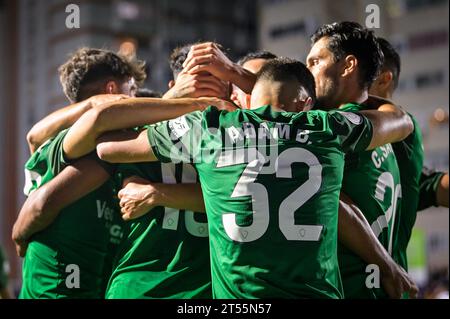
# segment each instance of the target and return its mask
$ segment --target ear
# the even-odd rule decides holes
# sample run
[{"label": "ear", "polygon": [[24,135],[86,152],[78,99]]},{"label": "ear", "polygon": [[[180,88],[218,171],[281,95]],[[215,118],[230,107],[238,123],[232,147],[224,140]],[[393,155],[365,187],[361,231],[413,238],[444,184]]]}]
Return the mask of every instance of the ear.
[{"label": "ear", "polygon": [[390,71],[384,71],[378,76],[379,82],[378,80],[380,86],[384,87],[384,88],[389,86],[392,83],[393,79],[393,73]]},{"label": "ear", "polygon": [[115,81],[108,81],[105,88],[106,94],[117,94],[119,93],[119,89]]},{"label": "ear", "polygon": [[168,88],[170,89],[174,87],[175,85],[175,81],[174,80],[170,80],[168,84]]},{"label": "ear", "polygon": [[304,103],[303,111],[304,109],[304,111],[308,111],[312,109],[313,107],[313,99],[310,97],[308,97]]},{"label": "ear", "polygon": [[295,102],[295,112],[297,112],[308,111],[312,109],[312,101],[313,101],[311,97],[309,97],[305,100],[299,100]]},{"label": "ear", "polygon": [[353,55],[347,55],[344,61],[344,69],[342,75],[342,77],[344,77],[355,73],[358,66],[358,62],[357,58]]}]

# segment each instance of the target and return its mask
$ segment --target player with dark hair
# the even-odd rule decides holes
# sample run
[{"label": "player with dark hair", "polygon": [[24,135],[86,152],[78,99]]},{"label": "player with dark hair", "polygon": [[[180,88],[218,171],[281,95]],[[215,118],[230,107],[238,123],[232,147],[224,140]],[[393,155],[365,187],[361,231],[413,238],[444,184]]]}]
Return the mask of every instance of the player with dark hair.
[{"label": "player with dark hair", "polygon": [[[448,174],[441,172],[433,172],[423,167],[424,156],[422,136],[420,127],[415,117],[409,114],[414,124],[414,132],[404,140],[398,143],[392,144],[397,159],[403,164],[399,165],[402,189],[402,200],[400,224],[398,225],[397,238],[398,238],[394,244],[394,256],[397,261],[404,269],[408,269],[406,250],[410,239],[412,230],[415,223],[417,211],[428,207],[432,205],[436,206],[441,205],[448,207]],[[401,60],[399,55],[394,48],[386,39],[377,38],[384,55],[384,63],[380,74],[370,88],[370,93],[384,98],[391,99],[395,90],[398,86],[401,67]]]},{"label": "player with dark hair", "polygon": [[[70,101],[78,103],[55,112],[35,125],[28,135],[34,141],[29,145],[33,153],[25,165],[26,181],[24,191],[28,198],[24,204],[14,226],[12,236],[20,256],[25,257],[23,268],[23,283],[20,298],[102,298],[111,272],[111,265],[114,254],[122,236],[122,225],[117,202],[114,198],[115,181],[109,178],[112,174],[111,168],[93,155],[78,160],[77,156],[69,158],[63,149],[63,143],[68,130],[62,130],[73,124],[86,110],[94,108],[100,104],[124,98],[129,95],[134,95],[136,84],[146,78],[142,62],[129,60],[110,51],[84,48],[77,51],[59,68],[61,84]],[[88,95],[107,93],[93,97]]]},{"label": "player with dark hair", "polygon": [[[268,51],[258,51],[256,52],[251,52],[247,54],[243,57],[238,60],[237,64],[241,66],[245,69],[251,72],[256,74],[266,63],[272,59],[277,58],[276,55]],[[238,87],[232,83],[232,90],[230,99],[238,106],[241,108],[248,109],[250,105],[251,96],[243,91]]]},{"label": "player with dark hair", "polygon": [[[375,108],[368,98],[368,89],[379,73],[383,62],[383,55],[376,38],[372,32],[353,22],[341,22],[322,26],[311,36],[312,46],[307,58],[307,64],[315,78],[318,107],[328,110],[338,109],[344,111],[356,112]],[[342,185],[342,192],[347,195],[363,213],[375,234],[388,252],[392,253],[396,235],[394,229],[400,218],[400,204],[400,176],[397,161],[391,145],[387,144],[370,151],[362,152],[350,152],[346,154],[346,163]],[[358,256],[344,246],[339,245],[339,262],[343,282],[345,298],[376,298],[385,296],[385,292],[380,289],[373,289],[366,286],[366,263]]]},{"label": "player with dark hair", "polygon": [[[411,131],[411,125],[404,113],[386,104],[381,109],[386,112],[365,111],[363,116],[356,113],[349,113],[314,111],[306,113],[287,113],[301,109],[311,101],[308,90],[314,80],[300,62],[283,59],[270,62],[264,67],[252,93],[253,110],[219,111],[212,107],[203,112],[194,112],[180,118],[149,127],[138,135],[130,138],[119,132],[108,134],[101,138],[97,150],[102,159],[117,162],[142,161],[182,161],[193,162],[199,172],[209,225],[214,296],[219,298],[282,297],[342,298],[336,254],[338,199],[343,167],[343,151],[347,149],[360,149],[373,148],[386,142],[402,139]],[[150,123],[158,122],[158,117],[147,108],[139,109],[139,115],[125,107],[120,110],[114,108],[99,115],[89,112],[77,124],[77,139],[85,141],[87,152],[97,137],[94,127],[102,123],[109,123],[121,118],[138,121],[146,119]],[[299,84],[298,70],[304,70],[305,76]],[[282,75],[277,73],[280,68],[291,73]],[[256,140],[266,141],[257,149]],[[258,256],[264,246],[264,257]],[[129,217],[140,217],[143,212]],[[278,190],[269,192],[271,186]]]}]

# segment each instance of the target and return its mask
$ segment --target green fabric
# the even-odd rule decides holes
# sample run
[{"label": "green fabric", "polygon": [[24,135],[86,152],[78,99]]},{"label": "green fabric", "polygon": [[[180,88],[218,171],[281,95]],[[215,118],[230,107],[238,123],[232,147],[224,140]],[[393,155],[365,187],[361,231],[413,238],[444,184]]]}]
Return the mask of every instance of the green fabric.
[{"label": "green fabric", "polygon": [[344,165],[344,152],[365,150],[372,138],[372,126],[366,118],[354,113],[313,111],[298,113],[274,112],[269,105],[255,110],[219,111],[212,106],[203,112],[194,112],[182,117],[148,128],[149,141],[156,156],[163,162],[173,161],[193,162],[199,174],[208,216],[210,243],[213,297],[220,298],[342,298],[342,291],[337,256],[337,221],[338,201]]},{"label": "green fabric", "polygon": [[[113,196],[117,191],[112,180],[108,180],[105,184],[76,202],[62,210],[54,222],[48,228],[32,236],[23,264],[23,284],[19,298],[103,298],[107,282],[111,272],[111,262],[117,246],[120,242],[122,234],[122,221],[118,212],[118,202]],[[69,164],[64,157],[62,146],[67,130],[65,130],[37,150],[28,161],[25,166],[27,180],[24,192],[28,194],[51,180]],[[73,277],[79,270],[80,288],[70,288],[70,283],[74,283]],[[79,269],[72,268],[75,264]]]},{"label": "green fabric", "polygon": [[402,189],[402,197],[401,216],[399,226],[396,232],[393,255],[394,259],[406,270],[408,270],[407,253],[406,255],[407,248],[416,219],[418,207],[420,190],[420,178],[423,166],[424,156],[423,142],[420,128],[418,122],[411,114],[410,116],[414,124],[414,130],[407,138],[400,142],[392,144],[399,165]]},{"label": "green fabric", "polygon": [[[212,298],[208,238],[208,227],[205,213],[196,213],[163,207],[156,207],[147,214],[126,224],[128,234],[120,246],[117,258],[107,292],[106,298]],[[152,182],[177,183],[194,183],[198,180],[195,169],[190,164],[163,164],[159,163],[146,163],[119,165],[118,170],[124,178],[135,175],[142,177]]]},{"label": "green fabric", "polygon": [[[370,151],[346,153],[346,163],[342,187],[342,191],[351,198],[363,213],[375,234],[387,251],[392,252],[394,239],[396,235],[394,230],[400,219],[401,201],[401,185],[399,167],[391,144],[387,144]],[[343,284],[345,298],[352,299],[371,299],[387,297],[382,289],[370,288],[366,287],[366,279],[368,275],[366,271],[367,264],[358,256],[342,245],[339,245],[339,262]],[[340,110],[357,112],[367,109],[364,105],[348,104],[340,108]]]},{"label": "green fabric", "polygon": [[438,207],[437,200],[437,190],[440,182],[442,178],[445,174],[444,172],[440,172],[432,171],[428,169],[424,168],[420,178],[420,191],[419,198],[418,211],[424,210],[433,206]]},{"label": "green fabric", "polygon": [[9,268],[7,260],[2,247],[0,247],[0,289],[3,289],[7,287],[8,283],[8,270]]}]

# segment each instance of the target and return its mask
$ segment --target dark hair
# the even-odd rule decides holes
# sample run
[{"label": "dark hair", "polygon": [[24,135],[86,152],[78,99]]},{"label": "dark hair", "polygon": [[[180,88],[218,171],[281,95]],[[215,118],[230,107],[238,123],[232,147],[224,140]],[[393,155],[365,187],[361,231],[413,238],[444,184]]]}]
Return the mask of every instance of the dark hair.
[{"label": "dark hair", "polygon": [[241,66],[247,62],[251,60],[260,59],[269,60],[277,58],[278,57],[274,54],[268,51],[258,51],[254,52],[251,52],[242,57],[238,60],[237,64]]},{"label": "dark hair", "polygon": [[272,81],[288,82],[289,81],[298,81],[300,85],[304,88],[315,104],[316,99],[315,86],[315,81],[313,75],[303,63],[293,59],[281,57],[279,58],[272,59],[265,64],[257,74],[257,78],[256,82],[267,80]]},{"label": "dark hair", "polygon": [[[169,64],[171,69],[173,73],[173,78],[176,79],[178,75],[183,69],[183,64],[187,58],[187,56],[192,46],[203,43],[205,42],[194,42],[196,43],[192,43],[177,47],[173,50],[169,57]],[[227,56],[227,54],[221,45],[217,43],[214,44]]]},{"label": "dark hair", "polygon": [[360,84],[364,89],[370,87],[371,83],[376,79],[381,69],[383,62],[383,54],[380,48],[377,40],[373,32],[354,22],[336,22],[331,24],[326,24],[320,27],[311,37],[313,44],[325,37],[329,38],[327,46],[334,56],[335,61],[339,61],[349,55],[353,55],[358,59],[360,74]]},{"label": "dark hair", "polygon": [[377,39],[384,56],[384,61],[383,68],[387,69],[392,72],[393,76],[394,84],[394,89],[398,88],[399,79],[401,68],[401,60],[399,55],[392,45],[385,39],[378,37]]},{"label": "dark hair", "polygon": [[144,88],[140,88],[136,91],[135,96],[135,97],[139,97],[156,98],[160,98],[162,97],[162,93],[150,89]]},{"label": "dark hair", "polygon": [[92,92],[89,92],[89,85],[99,81],[111,78],[121,80],[127,77],[134,77],[138,85],[142,84],[146,77],[145,64],[144,62],[120,55],[108,50],[87,48],[81,48],[71,55],[68,61],[59,67],[60,81],[63,87],[64,92],[71,102],[78,102],[90,96]]}]

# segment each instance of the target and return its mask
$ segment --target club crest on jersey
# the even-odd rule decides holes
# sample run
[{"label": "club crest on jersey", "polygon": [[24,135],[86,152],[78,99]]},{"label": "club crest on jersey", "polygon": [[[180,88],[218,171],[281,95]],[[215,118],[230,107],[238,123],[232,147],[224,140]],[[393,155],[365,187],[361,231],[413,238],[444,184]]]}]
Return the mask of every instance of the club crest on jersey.
[{"label": "club crest on jersey", "polygon": [[362,123],[362,117],[359,115],[354,113],[348,112],[338,112],[342,115],[353,124],[356,125],[358,125]]},{"label": "club crest on jersey", "polygon": [[181,117],[177,118],[169,121],[168,124],[171,134],[172,141],[173,140],[179,139],[183,136],[190,130],[189,126],[184,115]]}]

